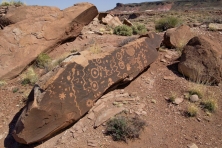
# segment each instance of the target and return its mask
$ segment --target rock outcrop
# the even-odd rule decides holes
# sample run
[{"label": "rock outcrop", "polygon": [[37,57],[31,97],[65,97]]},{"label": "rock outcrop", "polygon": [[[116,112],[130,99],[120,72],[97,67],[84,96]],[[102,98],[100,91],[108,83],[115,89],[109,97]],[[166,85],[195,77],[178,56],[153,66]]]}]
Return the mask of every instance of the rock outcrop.
[{"label": "rock outcrop", "polygon": [[165,33],[164,36],[163,44],[168,48],[182,48],[187,44],[190,39],[194,37],[194,35],[191,31],[189,26],[185,25],[183,25],[177,28],[168,29]]},{"label": "rock outcrop", "polygon": [[[15,15],[10,15],[9,19],[17,23],[10,25],[6,27],[0,31],[0,70],[0,79],[11,79],[15,77],[23,71],[31,62],[35,60],[40,53],[49,51],[58,45],[63,43],[69,39],[73,39],[79,35],[83,27],[89,23],[97,16],[98,12],[97,8],[93,5],[89,3],[81,3],[60,11],[56,8],[50,8],[34,6],[30,8],[26,8],[29,6],[24,6],[20,7],[13,12],[8,14],[14,14],[18,13],[17,10],[22,13],[27,15],[16,18],[15,19]],[[33,11],[36,9],[38,13],[35,16],[35,12],[31,13],[28,12]],[[44,15],[43,17],[39,10],[44,10]],[[34,14],[34,16],[28,16]]]},{"label": "rock outcrop", "polygon": [[[153,33],[146,37],[142,37],[125,45],[120,48],[105,51],[99,54],[91,54],[90,51],[84,51],[74,56],[69,57],[62,63],[62,67],[58,67],[45,75],[33,89],[29,96],[29,99],[27,104],[19,118],[16,124],[13,135],[18,142],[28,144],[40,141],[52,136],[57,132],[80,119],[84,115],[86,114],[93,105],[95,101],[101,97],[106,92],[123,81],[130,78],[131,80],[146,69],[151,63],[155,61],[158,55],[156,48],[160,46],[161,42],[159,39],[159,35]],[[156,37],[159,42],[156,42]]]},{"label": "rock outcrop", "polygon": [[27,6],[23,5],[25,6],[15,7],[10,7],[10,9],[8,9],[7,14],[3,17],[5,18],[9,20],[9,21],[13,23],[17,23],[24,20],[29,19],[40,17],[44,17],[47,14],[51,14],[49,15],[56,17],[61,17],[62,14],[60,13],[62,12],[59,8],[55,7],[41,6]]},{"label": "rock outcrop", "polygon": [[113,14],[105,13],[100,13],[98,17],[98,18],[100,21],[102,23],[106,25],[108,25],[112,27],[114,27],[122,25],[122,23],[119,19],[118,17],[111,15]]},{"label": "rock outcrop", "polygon": [[211,84],[217,84],[221,82],[222,78],[222,54],[221,45],[218,43],[209,39],[204,36],[199,36],[191,39],[188,43],[184,48],[181,58],[181,60],[178,66],[178,70],[185,76],[189,77],[192,80],[196,82],[201,82]]}]

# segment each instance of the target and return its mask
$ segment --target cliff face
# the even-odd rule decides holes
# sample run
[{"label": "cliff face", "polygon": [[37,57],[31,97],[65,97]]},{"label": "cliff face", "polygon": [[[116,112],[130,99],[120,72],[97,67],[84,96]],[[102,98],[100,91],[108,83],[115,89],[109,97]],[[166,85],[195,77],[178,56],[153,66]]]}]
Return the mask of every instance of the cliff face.
[{"label": "cliff face", "polygon": [[170,1],[164,1],[152,2],[134,3],[127,4],[117,3],[115,8],[111,10],[109,10],[106,12],[115,13],[127,12],[146,11],[160,11],[179,10],[190,10],[209,9],[222,9],[222,0],[186,0],[176,1],[172,0]]}]

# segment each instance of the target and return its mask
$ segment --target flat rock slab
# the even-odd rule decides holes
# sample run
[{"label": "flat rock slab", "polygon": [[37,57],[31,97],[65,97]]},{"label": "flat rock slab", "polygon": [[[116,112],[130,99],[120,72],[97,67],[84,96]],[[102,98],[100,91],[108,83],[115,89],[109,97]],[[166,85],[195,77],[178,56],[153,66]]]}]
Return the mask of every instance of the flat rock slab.
[{"label": "flat rock slab", "polygon": [[[123,47],[105,51],[100,54],[91,54],[90,51],[84,51],[77,55],[67,58],[61,65],[61,66],[51,71],[38,81],[38,85],[35,86],[30,94],[27,106],[25,107],[16,124],[13,135],[18,142],[28,144],[40,141],[50,137],[57,132],[71,124],[77,121],[91,109],[95,101],[101,97],[106,92],[114,86],[119,84],[122,81],[130,77],[134,78],[148,67],[152,63],[157,59],[158,53],[155,47],[157,47],[157,42],[155,42],[156,33],[152,33],[151,37],[146,37],[140,38],[123,46]],[[162,44],[160,40],[159,45]]]},{"label": "flat rock slab", "polygon": [[95,122],[94,127],[98,127],[99,126],[108,120],[112,117],[113,117],[117,114],[123,111],[125,108],[121,107],[117,108],[115,108],[109,109],[101,113],[101,115],[99,115]]}]

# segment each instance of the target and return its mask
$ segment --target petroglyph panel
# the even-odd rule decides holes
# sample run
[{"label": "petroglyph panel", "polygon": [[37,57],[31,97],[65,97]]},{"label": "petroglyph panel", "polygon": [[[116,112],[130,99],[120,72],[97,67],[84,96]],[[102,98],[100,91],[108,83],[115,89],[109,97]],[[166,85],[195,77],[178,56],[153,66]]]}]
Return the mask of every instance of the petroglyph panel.
[{"label": "petroglyph panel", "polygon": [[[57,131],[76,121],[86,114],[93,105],[95,101],[103,95],[112,85],[117,84],[121,81],[132,76],[134,78],[153,62],[154,62],[158,55],[156,48],[157,45],[152,45],[153,40],[155,40],[155,35],[154,38],[144,37],[139,39],[113,51],[102,58],[100,58],[89,60],[86,66],[75,63],[77,62],[69,63],[62,72],[57,75],[53,82],[48,85],[47,89],[42,91],[44,94],[36,108],[29,109],[25,109],[17,123],[15,130],[14,137],[25,143],[31,143],[43,140],[47,137],[49,137]],[[37,119],[38,117],[38,121],[32,122]],[[158,41],[159,45],[162,41]],[[30,102],[31,105],[34,102]]]}]

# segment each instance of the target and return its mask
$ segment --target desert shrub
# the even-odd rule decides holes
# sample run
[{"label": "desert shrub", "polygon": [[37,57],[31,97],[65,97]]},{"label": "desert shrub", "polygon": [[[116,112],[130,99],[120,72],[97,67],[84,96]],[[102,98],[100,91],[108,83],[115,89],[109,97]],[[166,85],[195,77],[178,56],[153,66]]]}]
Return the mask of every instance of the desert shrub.
[{"label": "desert shrub", "polygon": [[187,115],[190,117],[195,117],[196,116],[198,112],[198,108],[194,105],[189,105],[187,109]]},{"label": "desert shrub", "polygon": [[181,23],[181,22],[177,17],[169,16],[170,17],[166,17],[162,18],[155,22],[155,29],[158,31],[165,31],[165,30],[179,26]]},{"label": "desert shrub", "polygon": [[48,67],[51,61],[51,59],[48,54],[44,53],[41,53],[37,58],[35,64],[36,66],[43,69]]},{"label": "desert shrub", "polygon": [[168,102],[169,102],[173,103],[175,100],[177,96],[178,95],[174,92],[170,92],[170,97],[169,95]]},{"label": "desert shrub", "polygon": [[18,1],[10,0],[5,0],[3,1],[2,1],[0,5],[3,6],[13,6],[13,5],[18,7],[19,6],[26,5],[24,3],[19,0]]},{"label": "desert shrub", "polygon": [[31,67],[29,68],[28,68],[26,72],[22,75],[22,80],[21,84],[24,85],[31,84],[29,85],[34,85],[38,79],[38,77],[33,68]]},{"label": "desert shrub", "polygon": [[147,30],[144,24],[138,23],[136,25],[135,23],[133,27],[132,25],[133,33],[134,35],[138,35],[137,34],[141,35],[147,33]]},{"label": "desert shrub", "polygon": [[106,129],[106,132],[104,132],[108,135],[111,135],[114,141],[125,141],[125,143],[127,139],[130,139],[139,138],[140,131],[143,129],[144,129],[145,123],[146,122],[137,117],[131,118],[128,117],[128,118],[124,116],[119,116],[121,117],[116,117],[108,121]]},{"label": "desert shrub", "polygon": [[114,34],[124,36],[131,36],[133,33],[133,29],[130,27],[126,25],[120,25],[122,26],[118,26],[114,28]]},{"label": "desert shrub", "polygon": [[205,109],[210,112],[212,112],[216,111],[217,105],[217,104],[216,100],[210,99],[207,100],[200,103],[203,105],[204,109]]},{"label": "desert shrub", "polygon": [[5,81],[1,80],[0,81],[0,87],[6,85],[7,83]]},{"label": "desert shrub", "polygon": [[20,89],[16,87],[17,88],[13,88],[12,91],[14,93],[15,93]]},{"label": "desert shrub", "polygon": [[98,53],[102,52],[101,48],[98,43],[96,43],[96,42],[92,44],[90,48],[90,52],[94,54],[98,54]]},{"label": "desert shrub", "polygon": [[192,89],[190,90],[189,91],[189,96],[190,94],[189,98],[191,95],[198,95],[199,98],[202,98],[203,96],[203,92],[199,89]]}]

